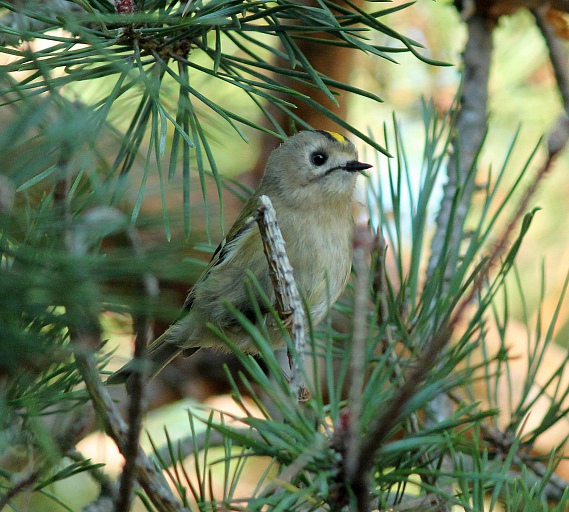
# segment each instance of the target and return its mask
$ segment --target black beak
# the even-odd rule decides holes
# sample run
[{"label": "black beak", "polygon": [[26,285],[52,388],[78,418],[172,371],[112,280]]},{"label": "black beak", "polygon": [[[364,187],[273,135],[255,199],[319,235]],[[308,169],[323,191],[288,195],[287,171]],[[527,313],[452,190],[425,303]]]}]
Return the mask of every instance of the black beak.
[{"label": "black beak", "polygon": [[359,162],[354,160],[354,161],[347,162],[343,168],[345,170],[351,172],[359,172],[370,168],[374,166],[371,165],[366,163]]}]

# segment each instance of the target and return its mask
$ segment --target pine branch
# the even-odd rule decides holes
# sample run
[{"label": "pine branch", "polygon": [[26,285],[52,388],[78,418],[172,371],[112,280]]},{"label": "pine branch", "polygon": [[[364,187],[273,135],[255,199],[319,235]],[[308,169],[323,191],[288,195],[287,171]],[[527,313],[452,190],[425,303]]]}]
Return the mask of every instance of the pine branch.
[{"label": "pine branch", "polygon": [[[123,456],[130,456],[130,433],[115,404],[101,380],[93,352],[102,345],[101,332],[98,319],[91,316],[92,303],[89,309],[80,307],[77,303],[68,303],[66,308],[73,321],[69,328],[71,344],[77,367],[82,377],[97,414],[102,421],[106,432],[113,439]],[[71,231],[70,190],[70,176],[67,164],[68,153],[63,146],[61,152],[59,170],[61,177],[55,185],[54,197],[55,205],[62,221],[63,230],[62,237],[69,256],[77,259],[77,273],[81,275],[85,271],[80,266],[78,257],[84,255],[87,250],[83,243],[85,239],[80,233]],[[137,478],[152,503],[160,510],[166,512],[181,512],[186,510],[173,494],[162,474],[155,469],[137,443],[135,463]],[[87,287],[92,284],[86,275],[82,285]]]},{"label": "pine branch", "polygon": [[564,109],[567,115],[569,115],[569,64],[565,46],[562,41],[555,33],[554,29],[548,21],[546,14],[551,5],[547,4],[542,7],[530,10],[534,17],[536,24],[544,39],[549,53],[549,58],[552,65],[559,93],[561,97]]},{"label": "pine branch", "polygon": [[[120,481],[120,487],[115,506],[115,512],[121,512],[129,509],[133,498],[133,493],[137,470],[136,465],[140,443],[140,436],[145,408],[145,385],[147,380],[145,360],[148,345],[152,339],[152,318],[148,312],[151,300],[158,295],[158,280],[150,274],[143,274],[141,286],[143,290],[143,313],[134,315],[135,346],[133,359],[135,363],[134,367],[140,370],[134,371],[129,380],[129,408],[128,412],[129,424],[129,430],[125,445],[125,462]],[[134,259],[143,253],[142,245],[135,229],[131,228],[127,233],[132,246]]]},{"label": "pine branch", "polygon": [[382,408],[382,412],[374,422],[361,444],[359,456],[359,464],[350,483],[354,493],[358,498],[358,512],[370,512],[369,475],[376,455],[386,439],[399,420],[402,411],[423,383],[428,373],[436,364],[441,351],[449,342],[452,331],[452,326],[446,322],[428,342],[422,353],[418,357],[414,366],[408,373],[403,384],[395,393],[392,399]]},{"label": "pine branch", "polygon": [[[446,294],[459,260],[465,220],[470,206],[475,187],[477,159],[486,133],[487,121],[488,84],[493,45],[492,40],[493,28],[481,13],[474,13],[466,22],[468,29],[468,38],[463,56],[462,91],[456,123],[456,130],[453,142],[453,151],[447,167],[447,181],[445,185],[441,205],[436,221],[436,230],[431,245],[431,252],[426,275],[428,280],[434,279],[435,272],[440,272],[442,281],[441,294]],[[427,422],[436,423],[443,421],[452,415],[452,405],[447,396],[443,394],[435,398],[427,408]],[[441,462],[445,472],[453,472],[452,462],[445,456]]]},{"label": "pine branch", "polygon": [[21,492],[34,486],[41,475],[41,470],[38,468],[31,468],[18,476],[13,485],[0,499],[0,510],[2,510],[9,505],[10,501]]},{"label": "pine branch", "polygon": [[357,225],[353,241],[354,248],[353,255],[353,266],[355,275],[354,324],[351,343],[350,378],[349,391],[349,405],[347,423],[347,436],[343,467],[346,480],[352,481],[359,465],[361,438],[360,420],[363,411],[362,406],[362,396],[365,384],[366,370],[366,350],[368,330],[367,326],[369,306],[370,266],[370,259],[373,246],[373,237],[368,226]]},{"label": "pine branch", "polygon": [[[127,453],[127,446],[129,431],[117,408],[100,378],[98,370],[92,355],[76,350],[75,355],[78,368],[81,373],[98,415],[103,422],[106,433],[113,439],[123,456]],[[151,501],[160,511],[169,512],[182,512],[187,510],[174,496],[162,474],[158,471],[139,446],[136,458],[136,467],[137,479]]]},{"label": "pine branch", "polygon": [[431,252],[427,272],[427,279],[432,279],[437,269],[444,275],[443,293],[448,289],[448,284],[456,267],[460,253],[464,223],[475,187],[475,170],[476,162],[486,131],[487,123],[488,82],[492,52],[492,29],[485,18],[479,14],[475,14],[467,20],[468,39],[463,56],[462,89],[457,117],[455,137],[453,141],[453,154],[450,159],[447,170],[447,182],[444,187],[444,194],[436,221],[436,231],[431,244]]},{"label": "pine branch", "polygon": [[304,361],[306,351],[305,328],[305,313],[297,286],[294,277],[293,270],[286,253],[285,243],[276,219],[276,213],[269,198],[263,195],[259,198],[256,219],[258,223],[270,271],[269,272],[275,293],[277,310],[289,331],[294,347],[294,354],[289,353],[289,360],[291,368],[290,384],[291,392],[298,400],[306,400],[307,392],[303,377]]},{"label": "pine branch", "polygon": [[[108,476],[103,470],[98,467],[94,467],[89,470],[89,474],[92,478],[100,487],[100,493],[96,500],[90,503],[83,508],[80,512],[112,512],[115,508],[115,504],[117,500],[118,492],[118,484]],[[79,462],[85,462],[86,460],[84,456],[79,451],[73,450],[67,453],[67,456],[73,460]]]}]

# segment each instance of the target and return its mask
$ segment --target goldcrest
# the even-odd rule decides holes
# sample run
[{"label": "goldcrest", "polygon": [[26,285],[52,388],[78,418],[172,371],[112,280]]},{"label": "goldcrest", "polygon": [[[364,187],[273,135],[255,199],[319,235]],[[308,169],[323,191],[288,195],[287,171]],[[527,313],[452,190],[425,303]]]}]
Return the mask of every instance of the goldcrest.
[{"label": "goldcrest", "polygon": [[[190,355],[203,346],[224,350],[228,348],[212,332],[208,324],[216,326],[244,351],[255,353],[256,347],[226,304],[230,303],[252,322],[256,319],[254,307],[245,287],[247,271],[253,274],[261,288],[272,302],[275,298],[258,226],[254,220],[259,196],[266,195],[272,200],[298,288],[309,309],[314,325],[320,321],[345,288],[351,270],[353,229],[352,196],[358,172],[368,169],[371,165],[359,162],[356,149],[352,143],[340,134],[326,131],[302,131],[288,139],[271,153],[258,189],[246,204],[226,237],[217,248],[209,264],[185,300],[183,316],[149,346],[148,357],[152,365],[150,373],[152,377],[181,352]],[[132,364],[128,364],[108,378],[109,385],[124,382],[133,371]],[[270,341],[275,348],[284,342],[275,329]],[[262,308],[263,302],[259,297],[258,303]]]}]

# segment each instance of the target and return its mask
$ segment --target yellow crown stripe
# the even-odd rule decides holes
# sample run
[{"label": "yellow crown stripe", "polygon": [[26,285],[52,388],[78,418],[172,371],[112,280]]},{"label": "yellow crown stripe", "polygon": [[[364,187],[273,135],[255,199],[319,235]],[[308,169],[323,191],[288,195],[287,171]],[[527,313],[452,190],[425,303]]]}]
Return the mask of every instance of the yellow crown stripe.
[{"label": "yellow crown stripe", "polygon": [[332,138],[343,144],[347,143],[347,139],[342,135],[336,132],[325,130],[325,132],[329,134]]}]

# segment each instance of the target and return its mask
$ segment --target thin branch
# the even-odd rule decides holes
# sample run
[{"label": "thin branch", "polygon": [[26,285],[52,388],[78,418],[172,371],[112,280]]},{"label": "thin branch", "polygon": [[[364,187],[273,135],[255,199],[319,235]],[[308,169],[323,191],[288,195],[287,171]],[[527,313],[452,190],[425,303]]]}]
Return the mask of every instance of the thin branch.
[{"label": "thin branch", "polygon": [[446,504],[441,504],[439,495],[434,493],[430,493],[423,496],[408,500],[387,510],[382,510],[378,512],[441,512],[446,508]]},{"label": "thin branch", "polygon": [[286,253],[284,240],[277,222],[276,213],[269,198],[263,194],[259,198],[256,218],[261,235],[265,252],[269,266],[269,271],[275,293],[277,310],[285,322],[293,341],[295,352],[294,357],[289,357],[291,364],[291,375],[290,386],[292,394],[299,400],[305,400],[306,394],[306,388],[303,377],[304,359],[306,350],[305,331],[305,313],[297,286],[294,277],[293,270]]},{"label": "thin branch", "polygon": [[[483,283],[483,278],[477,278],[474,282],[469,295],[460,302],[450,318],[436,333],[418,358],[415,368],[411,370],[403,385],[386,407],[385,412],[375,421],[375,427],[362,445],[362,457],[359,472],[354,482],[355,486],[367,485],[367,477],[366,473],[371,467],[373,460],[383,441],[395,425],[402,410],[421,384],[429,371],[435,364],[440,352],[448,342],[456,326],[462,319],[469,305],[478,294]],[[534,195],[539,185],[551,169],[554,160],[559,150],[550,153],[542,168],[528,187],[511,220],[492,248],[488,252],[485,268],[486,272],[478,273],[486,275],[506,252],[511,234],[528,208],[529,201]]]},{"label": "thin branch", "polygon": [[[75,355],[77,365],[93,402],[96,412],[103,422],[106,433],[113,439],[122,455],[125,456],[128,434],[128,429],[119,411],[100,378],[99,372],[92,355],[76,350]],[[164,477],[139,447],[136,459],[137,479],[152,503],[162,512],[181,512],[187,510],[173,494]]]},{"label": "thin branch", "polygon": [[[136,476],[136,463],[140,442],[140,436],[145,409],[144,404],[145,386],[147,379],[145,360],[148,345],[152,338],[152,318],[149,312],[151,300],[158,295],[158,280],[152,275],[147,273],[142,276],[142,284],[144,301],[142,314],[134,315],[135,348],[133,360],[135,370],[129,379],[129,408],[128,412],[129,424],[129,430],[125,448],[125,462],[120,481],[120,487],[115,506],[115,512],[122,512],[129,509],[132,503],[134,487]],[[128,229],[128,235],[135,257],[139,256],[142,252],[142,245],[135,228]]]},{"label": "thin branch", "polygon": [[[533,459],[531,455],[523,452],[519,452],[513,457],[512,462],[518,466],[528,468],[534,475],[533,479],[528,471],[516,472],[511,471],[507,472],[514,477],[523,481],[528,489],[533,487],[537,483],[543,485],[542,479],[548,473],[548,469],[544,464]],[[547,480],[543,489],[543,496],[548,500],[559,502],[563,496],[564,492],[569,488],[569,481],[554,473],[548,475]],[[511,448],[514,438],[510,441],[501,431],[485,423],[480,423],[480,428],[485,440],[499,450],[507,453]],[[458,405],[465,403],[465,399],[458,390],[451,390],[447,392],[450,399]],[[463,454],[462,456],[465,462],[470,462],[471,458]],[[475,466],[471,463],[470,466]]]},{"label": "thin branch", "polygon": [[[102,420],[106,433],[113,439],[122,455],[131,457],[129,444],[133,439],[118,409],[101,380],[100,375],[93,354],[93,348],[101,345],[100,331],[95,332],[88,327],[98,324],[95,319],[87,317],[85,312],[75,310],[75,315],[79,315],[82,320],[82,325],[70,330],[71,341],[76,363],[84,381],[98,417]],[[137,442],[134,463],[137,479],[153,504],[161,511],[170,512],[186,510],[180,502],[176,499],[163,476],[149,460]],[[80,255],[84,249],[76,242],[81,238],[76,236],[75,241],[68,246],[70,251],[78,251]],[[70,236],[65,238],[71,240]]]},{"label": "thin branch", "polygon": [[369,431],[360,446],[359,465],[351,482],[351,486],[355,495],[362,501],[358,501],[358,510],[367,512],[370,508],[370,492],[361,492],[369,487],[369,473],[372,467],[377,452],[396,425],[402,412],[424,380],[430,370],[435,366],[441,351],[449,342],[453,326],[446,322],[429,341],[423,351],[418,358],[414,367],[408,374],[403,384],[383,409],[383,413],[375,420],[373,428]]},{"label": "thin branch", "polygon": [[552,65],[557,85],[558,90],[560,94],[565,112],[569,115],[569,64],[565,46],[561,39],[556,35],[552,26],[547,19],[547,11],[550,7],[549,3],[540,8],[530,10],[535,19],[536,24],[540,31],[546,43],[548,49],[550,61]]},{"label": "thin branch", "polygon": [[[473,192],[475,188],[475,176],[474,168],[487,128],[488,83],[492,51],[492,27],[482,15],[476,13],[467,20],[468,39],[463,56],[462,90],[456,124],[456,132],[453,144],[453,154],[449,161],[447,172],[448,180],[444,187],[444,194],[436,221],[437,228],[431,244],[431,252],[427,272],[427,279],[433,278],[436,270],[441,268],[444,278],[443,292],[447,289],[458,261],[462,239],[464,222],[469,209]],[[449,248],[453,251],[450,255]]]},{"label": "thin branch", "polygon": [[[100,487],[100,493],[96,500],[90,503],[83,508],[80,512],[112,512],[118,495],[118,484],[108,476],[101,468],[96,466],[89,469],[88,473],[91,477]],[[86,460],[82,453],[76,450],[71,450],[65,455],[76,462],[85,462]]]},{"label": "thin branch", "polygon": [[[129,455],[129,433],[126,425],[116,406],[102,382],[93,354],[102,344],[101,335],[101,328],[90,304],[88,309],[76,303],[66,304],[69,316],[73,319],[69,327],[71,344],[77,367],[82,377],[97,414],[102,421],[106,432],[113,439],[123,456]],[[150,462],[141,448],[137,444],[136,471],[138,480],[152,503],[162,512],[180,512],[186,510],[173,494],[163,476]],[[64,244],[70,256],[79,257],[86,253],[85,239],[78,233],[72,233],[69,190],[70,176],[66,158],[68,153],[62,147],[60,163],[61,179],[55,184],[54,201],[62,220]],[[84,278],[84,286],[89,286],[90,280],[87,274]],[[84,271],[78,264],[77,273],[81,275]],[[87,225],[91,217],[84,216]]]},{"label": "thin branch", "polygon": [[[58,455],[70,457],[77,442],[84,437],[90,419],[82,406],[71,411],[66,412],[65,416],[55,415],[55,421],[51,416],[51,409],[44,410],[46,422],[43,426],[45,434],[52,439]],[[30,453],[27,449],[23,454],[20,450],[12,450],[18,454],[18,458],[37,461],[35,467],[20,473],[14,482],[13,487],[0,498],[0,511],[18,494],[35,485],[45,472],[47,473],[52,469],[53,457],[44,458],[36,457],[36,450]],[[2,467],[4,469],[19,465],[9,456],[2,456]]]},{"label": "thin branch", "polygon": [[546,161],[540,170],[536,173],[532,182],[528,185],[520,202],[510,221],[487,253],[487,257],[484,266],[483,271],[479,272],[479,276],[474,282],[469,294],[462,300],[454,311],[451,323],[455,325],[461,320],[468,305],[475,299],[483,285],[484,280],[484,276],[488,274],[500,260],[508,248],[512,234],[527,210],[531,199],[535,194],[540,184],[550,172],[556,157],[566,144],[569,136],[569,131],[565,129],[565,137],[562,145],[555,147],[555,150],[549,150],[549,154]]},{"label": "thin branch", "polygon": [[41,474],[41,470],[38,468],[29,470],[20,475],[20,477],[15,481],[13,486],[0,498],[0,510],[3,510],[10,502],[15,496],[21,492],[34,486],[39,478]]},{"label": "thin branch", "polygon": [[373,237],[368,226],[357,225],[353,241],[354,248],[353,255],[353,265],[355,273],[355,296],[353,309],[354,313],[354,323],[351,346],[349,404],[346,445],[345,455],[343,465],[346,480],[351,481],[356,473],[359,463],[360,445],[361,441],[360,422],[362,411],[362,396],[365,382],[366,368],[366,346],[368,331],[367,326],[369,306],[370,266],[370,260],[373,244]]},{"label": "thin branch", "polygon": [[[431,244],[431,253],[427,270],[427,280],[433,279],[437,271],[441,273],[442,283],[441,291],[443,295],[447,293],[460,256],[465,220],[470,207],[475,187],[477,161],[487,129],[487,116],[488,86],[493,44],[492,40],[493,28],[481,13],[476,12],[466,20],[468,31],[468,38],[463,55],[462,87],[453,143],[453,153],[449,161],[447,169],[448,180],[444,187],[443,199],[436,221],[436,231]],[[452,404],[446,395],[442,394],[433,399],[426,410],[427,422],[437,423],[446,419],[452,414]],[[447,457],[443,457],[441,464],[444,472],[453,472],[452,461]],[[447,477],[436,483],[440,487],[446,487],[452,493],[452,485]]]},{"label": "thin branch", "polygon": [[[389,319],[389,305],[387,299],[388,288],[385,265],[386,246],[385,241],[380,229],[376,233],[374,250],[377,255],[377,260],[375,272],[373,278],[373,290],[376,297],[378,297],[378,305],[377,320],[379,327]],[[394,382],[405,382],[402,368],[400,363],[400,359],[392,349],[394,345],[391,329],[387,328],[385,331],[386,338],[383,345],[383,349],[389,359],[389,367],[393,375]],[[420,457],[425,466],[433,470],[432,472],[421,472],[420,477],[423,482],[434,487],[436,480],[434,467],[427,454],[423,453]],[[410,433],[416,434],[420,431],[419,420],[417,413],[412,413],[409,417],[409,421],[407,427]]]}]

